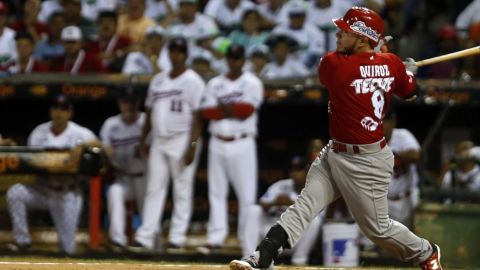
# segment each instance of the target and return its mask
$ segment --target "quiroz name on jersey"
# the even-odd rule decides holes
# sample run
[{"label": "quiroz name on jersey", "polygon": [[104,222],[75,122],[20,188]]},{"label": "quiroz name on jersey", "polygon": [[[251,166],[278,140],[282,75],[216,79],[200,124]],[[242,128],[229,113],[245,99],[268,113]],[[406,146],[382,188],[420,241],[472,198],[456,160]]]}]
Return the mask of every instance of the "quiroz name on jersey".
[{"label": "quiroz name on jersey", "polygon": [[387,65],[365,65],[359,67],[360,71],[361,79],[356,79],[352,81],[351,86],[355,87],[355,94],[364,94],[373,92],[377,90],[382,90],[386,92],[390,91],[391,85],[394,81],[394,77],[390,77],[390,73],[389,69]]}]

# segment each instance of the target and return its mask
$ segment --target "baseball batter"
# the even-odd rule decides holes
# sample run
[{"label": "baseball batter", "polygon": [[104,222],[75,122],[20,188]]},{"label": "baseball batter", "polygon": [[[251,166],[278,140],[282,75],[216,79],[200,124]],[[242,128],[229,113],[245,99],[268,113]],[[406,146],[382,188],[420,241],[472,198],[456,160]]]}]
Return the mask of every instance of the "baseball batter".
[{"label": "baseball batter", "polygon": [[383,121],[385,137],[389,146],[394,154],[395,158],[394,168],[392,178],[389,185],[388,196],[389,216],[393,219],[403,224],[409,228],[412,228],[413,214],[414,207],[418,204],[419,199],[418,180],[418,172],[415,163],[419,161],[420,157],[420,147],[419,143],[414,136],[409,130],[402,128],[396,128],[396,115],[390,109],[386,114]]},{"label": "baseball batter", "polygon": [[[79,179],[75,176],[50,175],[45,177],[39,178],[37,183],[31,184],[14,184],[7,192],[8,209],[11,217],[15,244],[11,247],[21,250],[27,249],[31,244],[27,220],[27,209],[48,209],[57,230],[61,249],[65,254],[75,254],[75,235],[82,207],[82,197],[79,185]],[[88,129],[70,121],[73,111],[72,105],[66,96],[60,95],[54,99],[50,109],[50,115],[51,121],[41,124],[34,129],[28,139],[28,145],[32,146],[65,149],[90,145],[99,145],[94,133]]]},{"label": "baseball batter", "polygon": [[109,236],[113,247],[125,247],[127,244],[127,237],[125,233],[126,212],[125,201],[134,199],[139,210],[143,209],[143,202],[145,194],[145,187],[146,183],[144,175],[146,167],[146,162],[140,158],[138,150],[141,133],[145,119],[145,115],[138,110],[139,100],[133,89],[126,89],[118,99],[118,106],[121,114],[110,117],[105,121],[100,131],[100,135],[103,144],[108,151],[109,162],[114,173],[115,179],[113,184],[109,186],[107,193],[107,203],[110,223],[109,228]]},{"label": "baseball batter", "polygon": [[200,135],[200,124],[197,112],[205,86],[204,82],[200,76],[192,70],[187,68],[185,64],[188,56],[187,42],[184,38],[174,37],[168,45],[170,59],[172,63],[172,71],[159,73],[151,80],[145,104],[147,109],[145,122],[140,141],[140,151],[142,156],[146,157],[146,138],[151,130],[152,142],[148,155],[148,175],[146,195],[142,215],[143,219],[141,226],[135,234],[135,242],[131,250],[136,251],[154,248],[154,241],[161,220],[171,176],[173,183],[173,210],[169,234],[169,241],[167,248],[180,248],[184,246],[186,241],[186,234],[192,212],[193,184],[196,162],[194,158],[198,152],[198,142]]},{"label": "baseball batter", "polygon": [[387,198],[388,186],[393,173],[394,157],[384,137],[382,118],[393,94],[403,98],[408,98],[414,95],[415,82],[412,71],[414,71],[413,59],[404,65],[396,55],[389,53],[376,53],[373,49],[380,39],[383,31],[383,21],[377,13],[365,8],[353,7],[341,18],[333,20],[338,28],[336,52],[327,53],[320,62],[318,69],[319,79],[329,92],[328,114],[331,140],[312,164],[308,173],[305,187],[294,204],[287,209],[276,224],[270,230],[251,256],[243,260],[233,260],[230,264],[231,270],[258,269],[273,269],[273,261],[284,248],[294,247],[309,224],[326,206],[338,198],[343,197],[363,233],[376,244],[399,259],[419,264],[422,269],[441,269],[439,247],[415,235],[400,223],[389,218]]},{"label": "baseball batter", "polygon": [[211,135],[208,153],[208,177],[210,213],[207,229],[207,243],[197,251],[203,254],[209,254],[212,247],[222,247],[228,232],[227,207],[227,200],[230,183],[233,187],[238,201],[239,210],[238,235],[241,242],[246,218],[245,214],[247,207],[254,204],[257,198],[257,158],[255,137],[257,133],[257,112],[263,99],[263,84],[256,76],[249,72],[243,72],[242,68],[245,63],[245,51],[242,45],[234,44],[229,47],[226,54],[226,59],[229,69],[228,73],[217,76],[209,81],[201,104],[203,117],[210,120],[209,131]]}]

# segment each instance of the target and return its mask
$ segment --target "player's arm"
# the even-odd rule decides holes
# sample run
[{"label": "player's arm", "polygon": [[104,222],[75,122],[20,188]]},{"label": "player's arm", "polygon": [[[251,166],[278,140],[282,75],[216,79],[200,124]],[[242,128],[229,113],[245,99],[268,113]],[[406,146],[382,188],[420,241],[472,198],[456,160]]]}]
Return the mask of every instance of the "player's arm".
[{"label": "player's arm", "polygon": [[408,101],[414,100],[416,97],[416,82],[415,75],[418,68],[417,67],[414,60],[411,58],[407,58],[405,62],[403,62],[395,55],[391,54],[397,68],[397,76],[396,81],[398,78],[398,86],[394,89],[394,94]]},{"label": "player's arm", "polygon": [[148,153],[147,138],[151,130],[151,109],[147,107],[145,115],[146,117],[142,130],[139,143],[139,150],[140,158],[145,159],[148,157]]},{"label": "player's arm", "polygon": [[254,106],[252,104],[241,102],[236,103],[231,103],[227,104],[223,103],[219,103],[217,107],[213,107],[202,109],[201,113],[203,117],[209,120],[218,120],[228,118],[232,118],[245,119],[249,117],[255,110]]},{"label": "player's arm", "polygon": [[420,160],[420,151],[418,150],[408,150],[408,151],[397,153],[395,153],[395,165],[397,166],[402,165],[400,166],[405,166],[416,163]]},{"label": "player's arm", "polygon": [[191,164],[193,162],[195,155],[196,149],[198,145],[202,131],[201,118],[200,112],[196,111],[194,112],[193,113],[193,120],[191,132],[191,136],[190,137],[191,139],[187,149],[184,158],[186,166],[187,165]]}]

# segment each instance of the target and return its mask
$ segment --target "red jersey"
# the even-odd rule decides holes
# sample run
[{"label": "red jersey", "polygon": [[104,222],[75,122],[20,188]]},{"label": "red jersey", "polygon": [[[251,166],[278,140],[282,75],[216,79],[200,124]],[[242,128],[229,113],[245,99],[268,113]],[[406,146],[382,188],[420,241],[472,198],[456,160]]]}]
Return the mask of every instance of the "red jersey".
[{"label": "red jersey", "polygon": [[97,55],[93,54],[86,53],[84,50],[80,50],[78,55],[74,62],[69,64],[65,63],[65,56],[60,57],[53,60],[52,64],[50,66],[50,70],[53,72],[66,72],[71,74],[86,73],[105,73],[105,68],[102,63],[100,59]]},{"label": "red jersey", "polygon": [[49,68],[47,64],[40,60],[36,60],[31,56],[28,61],[27,65],[22,68],[18,62],[16,62],[11,68],[10,66],[10,71],[13,73],[19,74],[40,73],[44,73],[49,71]]},{"label": "red jersey", "polygon": [[413,76],[407,74],[404,64],[396,55],[389,53],[361,53],[350,55],[332,52],[323,57],[318,68],[320,82],[326,87],[329,93],[328,111],[329,115],[329,131],[332,138],[341,142],[352,144],[369,144],[381,140],[384,136],[382,118],[393,94],[403,98],[412,96],[415,86],[415,80]]}]

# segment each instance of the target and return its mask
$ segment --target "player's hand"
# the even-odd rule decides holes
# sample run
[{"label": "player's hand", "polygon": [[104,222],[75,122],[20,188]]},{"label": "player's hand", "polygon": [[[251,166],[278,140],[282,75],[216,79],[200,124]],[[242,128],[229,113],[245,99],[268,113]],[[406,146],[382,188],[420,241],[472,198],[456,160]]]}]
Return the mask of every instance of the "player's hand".
[{"label": "player's hand", "polygon": [[140,159],[145,160],[148,158],[149,152],[149,147],[144,142],[140,142],[138,150],[139,155]]},{"label": "player's hand", "polygon": [[393,37],[391,36],[386,36],[382,38],[381,38],[377,45],[374,49],[375,52],[379,52],[384,53],[388,52],[388,50],[387,43],[392,40],[393,40]]},{"label": "player's hand", "polygon": [[185,165],[190,165],[193,161],[195,156],[196,148],[196,144],[191,144],[188,148],[186,152],[185,151],[184,159]]},{"label": "player's hand", "polygon": [[414,59],[412,58],[406,58],[404,62],[403,62],[405,66],[406,70],[414,74],[414,76],[417,72],[418,68]]}]

